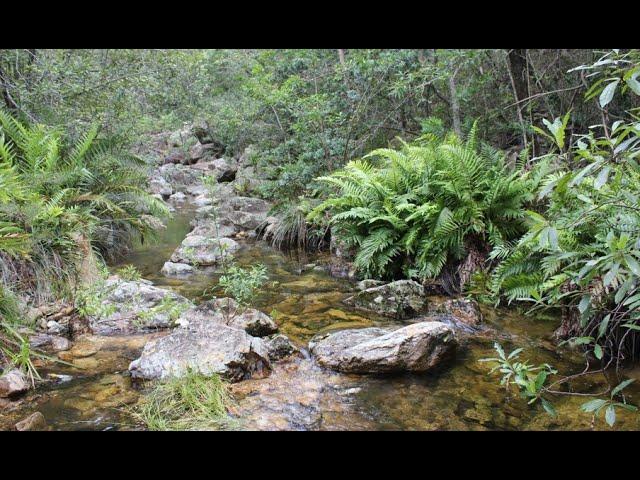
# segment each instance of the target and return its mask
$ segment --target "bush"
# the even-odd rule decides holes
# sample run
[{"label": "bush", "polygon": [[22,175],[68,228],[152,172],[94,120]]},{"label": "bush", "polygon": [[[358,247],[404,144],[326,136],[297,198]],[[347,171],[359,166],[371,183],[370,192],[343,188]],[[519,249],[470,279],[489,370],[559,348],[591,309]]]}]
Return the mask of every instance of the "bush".
[{"label": "bush", "polygon": [[526,172],[522,166],[509,167],[503,154],[478,143],[475,125],[465,142],[452,133],[443,138],[429,132],[411,144],[404,143],[400,149],[377,149],[363,159],[350,162],[344,169],[320,180],[337,187],[337,191],[313,211],[308,218],[317,220],[324,211],[329,213],[334,234],[347,245],[356,248],[355,266],[366,277],[395,278],[399,276],[422,279],[449,276],[452,290],[460,290],[468,281],[472,273],[482,265],[491,247],[497,247],[518,238],[525,230],[525,204],[533,197],[530,193],[540,176],[538,170]]}]

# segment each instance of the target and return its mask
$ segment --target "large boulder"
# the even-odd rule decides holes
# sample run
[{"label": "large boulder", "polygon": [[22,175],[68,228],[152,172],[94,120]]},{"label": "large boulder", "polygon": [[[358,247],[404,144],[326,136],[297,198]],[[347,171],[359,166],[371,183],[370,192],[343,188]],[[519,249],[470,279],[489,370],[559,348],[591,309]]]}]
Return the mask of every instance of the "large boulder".
[{"label": "large boulder", "polygon": [[426,372],[434,369],[453,356],[457,342],[452,330],[447,326],[438,322],[424,322],[414,324],[391,331],[379,328],[373,328],[344,330],[315,337],[309,344],[310,350],[320,365],[338,371],[348,373],[379,373]]},{"label": "large boulder", "polygon": [[215,299],[204,302],[184,312],[179,321],[184,323],[185,319],[188,323],[199,322],[218,322],[236,328],[244,330],[249,334],[256,337],[261,337],[273,334],[278,331],[278,327],[271,317],[260,311],[255,309],[242,307],[232,298],[215,298]]},{"label": "large boulder", "polygon": [[151,341],[146,344],[140,357],[128,366],[133,378],[160,379],[183,376],[190,370],[206,375],[219,374],[233,382],[269,373],[271,368],[266,344],[259,338],[251,336],[241,329],[210,321],[195,321],[186,325],[176,328],[169,335]]},{"label": "large boulder", "polygon": [[18,369],[12,369],[0,375],[0,398],[8,398],[23,393],[29,389],[29,384],[24,374]]},{"label": "large boulder", "polygon": [[208,266],[218,264],[222,259],[231,255],[240,248],[239,244],[234,240],[227,238],[214,238],[205,236],[189,234],[182,243],[172,254],[170,261],[174,263],[185,263],[196,266]]},{"label": "large boulder", "polygon": [[361,310],[369,311],[399,319],[409,318],[422,312],[426,309],[427,304],[424,290],[422,286],[416,282],[411,280],[400,280],[383,285],[367,288],[346,299],[345,303]]},{"label": "large boulder", "polygon": [[191,305],[187,299],[172,291],[154,286],[146,280],[128,281],[112,276],[105,284],[104,289],[101,293],[101,305],[97,312],[89,316],[89,323],[93,332],[98,335],[110,335],[142,333],[173,326],[173,322],[179,317],[180,313]]}]

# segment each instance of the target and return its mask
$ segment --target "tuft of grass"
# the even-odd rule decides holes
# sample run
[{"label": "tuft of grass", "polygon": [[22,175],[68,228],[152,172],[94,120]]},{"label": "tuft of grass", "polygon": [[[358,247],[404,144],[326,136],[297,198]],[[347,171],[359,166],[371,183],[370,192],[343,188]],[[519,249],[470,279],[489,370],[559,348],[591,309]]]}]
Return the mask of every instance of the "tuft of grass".
[{"label": "tuft of grass", "polygon": [[141,274],[134,265],[125,265],[117,270],[117,274],[124,280],[129,281],[137,281],[141,279]]},{"label": "tuft of grass", "polygon": [[190,369],[185,376],[178,378],[171,378],[154,384],[138,405],[130,412],[150,430],[155,431],[180,430],[215,430],[223,428],[229,425],[229,419],[227,415],[228,408],[232,401],[228,388],[228,384],[219,375],[205,376]]}]

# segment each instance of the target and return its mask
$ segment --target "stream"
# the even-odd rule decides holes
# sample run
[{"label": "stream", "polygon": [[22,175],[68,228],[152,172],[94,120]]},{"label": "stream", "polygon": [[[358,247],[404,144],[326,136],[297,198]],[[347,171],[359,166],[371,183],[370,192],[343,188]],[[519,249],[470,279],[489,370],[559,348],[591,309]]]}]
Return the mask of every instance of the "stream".
[{"label": "stream", "polygon": [[[522,357],[535,364],[547,362],[564,374],[578,373],[583,367],[581,356],[568,350],[555,348],[550,338],[557,322],[520,315],[513,311],[482,307],[487,328],[484,333],[464,340],[453,363],[438,373],[421,375],[365,376],[339,374],[318,368],[305,350],[308,341],[315,334],[335,329],[388,325],[397,321],[358,312],[344,305],[341,301],[356,290],[351,281],[334,278],[311,267],[320,254],[298,255],[279,252],[262,242],[245,241],[236,256],[238,264],[262,263],[268,268],[269,280],[254,306],[267,313],[274,312],[280,330],[304,350],[302,357],[276,363],[270,377],[244,381],[232,386],[235,403],[230,411],[237,429],[349,430],[559,430],[610,429],[601,417],[592,424],[591,415],[580,411],[579,406],[589,398],[565,396],[553,400],[559,415],[553,419],[538,406],[530,406],[515,394],[507,395],[497,375],[489,376],[490,366],[477,359],[494,356],[493,343],[498,339],[508,352],[522,346]],[[8,427],[35,410],[40,411],[52,430],[129,430],[142,428],[128,412],[143,391],[133,386],[127,372],[128,364],[138,356],[145,342],[157,334],[120,337],[83,336],[63,358],[79,368],[55,363],[41,363],[40,371],[45,383],[0,416],[0,430]],[[156,285],[171,289],[197,302],[215,292],[218,275],[210,272],[179,279],[164,277],[159,270],[190,229],[191,211],[178,210],[155,244],[138,246],[113,268],[130,263]],[[619,410],[615,430],[636,430],[640,428],[640,414]],[[583,377],[572,385],[581,392],[597,392],[606,388],[600,375]],[[640,400],[638,385],[629,388],[628,400],[632,403]],[[627,371],[626,376],[640,377],[640,371]]]}]

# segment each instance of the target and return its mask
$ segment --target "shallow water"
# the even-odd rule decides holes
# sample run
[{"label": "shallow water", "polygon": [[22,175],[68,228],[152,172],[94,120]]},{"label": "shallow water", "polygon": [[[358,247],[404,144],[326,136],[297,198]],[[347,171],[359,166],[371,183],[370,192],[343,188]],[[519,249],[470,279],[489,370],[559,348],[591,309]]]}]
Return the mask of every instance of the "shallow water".
[{"label": "shallow water", "polygon": [[[582,371],[581,357],[575,353],[554,347],[550,339],[556,322],[528,317],[509,311],[483,308],[487,329],[480,335],[463,339],[457,356],[452,365],[437,373],[421,375],[379,376],[342,375],[321,369],[307,356],[276,365],[271,377],[242,382],[231,387],[237,401],[232,410],[239,429],[311,429],[436,430],[609,429],[601,418],[593,424],[591,415],[579,411],[579,405],[588,398],[564,396],[553,401],[559,414],[555,419],[515,395],[506,395],[497,378],[487,376],[490,366],[476,360],[494,355],[493,342],[498,339],[508,351],[518,347],[525,349],[522,355],[533,363],[549,362],[565,375]],[[42,372],[51,382],[15,405],[0,417],[0,428],[6,428],[36,409],[42,411],[51,429],[125,429],[140,428],[127,412],[127,406],[137,401],[140,391],[132,386],[126,371],[129,362],[138,355],[148,336],[117,338],[87,336],[77,341],[72,351],[63,355],[65,359],[85,370],[57,365],[44,365]],[[245,244],[235,257],[240,264],[262,263],[268,267],[270,282],[257,299],[257,308],[274,315],[281,331],[303,348],[314,334],[334,329],[391,324],[395,321],[348,309],[341,301],[355,289],[353,284],[304,267],[318,259],[314,255],[298,257],[280,253],[259,242]],[[138,247],[117,265],[134,264],[144,277],[197,301],[216,293],[218,273],[211,271],[184,279],[166,278],[158,272],[189,230],[189,211],[176,215],[155,244]],[[640,414],[619,411],[615,429],[640,429]],[[583,377],[574,387],[582,392],[598,392],[605,387],[601,376]],[[640,400],[640,390],[631,388],[627,398],[632,404]],[[628,376],[640,377],[635,369]]]}]

